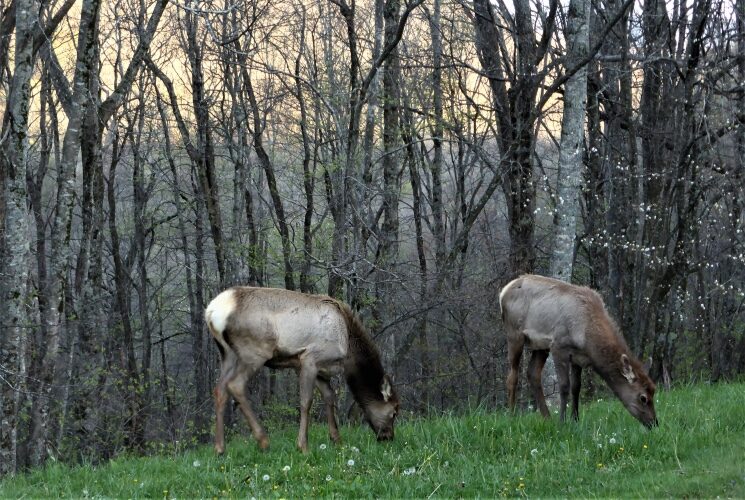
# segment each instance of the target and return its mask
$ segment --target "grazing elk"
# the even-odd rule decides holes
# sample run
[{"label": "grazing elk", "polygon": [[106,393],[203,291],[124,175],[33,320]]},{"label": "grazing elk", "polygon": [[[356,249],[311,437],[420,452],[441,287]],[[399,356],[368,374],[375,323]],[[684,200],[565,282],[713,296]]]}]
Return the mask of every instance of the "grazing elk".
[{"label": "grazing elk", "polygon": [[544,417],[549,416],[541,384],[541,374],[549,353],[553,356],[560,389],[560,419],[564,422],[567,401],[570,388],[573,400],[572,417],[578,420],[581,370],[589,365],[603,378],[630,413],[644,425],[650,427],[657,425],[654,400],[655,385],[639,362],[631,353],[616,325],[607,312],[599,294],[591,289],[536,275],[523,275],[509,283],[501,290],[499,298],[502,318],[506,328],[509,369],[507,380],[508,405],[512,410],[515,405],[520,361],[525,343],[532,352],[528,368],[528,379],[538,408]]},{"label": "grazing elk", "polygon": [[399,409],[399,399],[388,375],[384,373],[378,350],[367,335],[360,321],[346,304],[326,296],[311,295],[280,289],[244,287],[235,287],[222,292],[210,302],[205,311],[207,325],[219,348],[222,357],[220,378],[215,388],[216,420],[215,448],[218,454],[224,453],[224,411],[229,392],[237,401],[261,449],[269,448],[269,439],[253,412],[245,394],[246,384],[263,365],[273,369],[292,368],[299,373],[300,425],[297,444],[301,451],[308,452],[307,435],[310,409],[315,385],[324,397],[330,437],[337,444],[340,440],[335,414],[336,410],[335,394],[330,384],[330,377],[343,372],[354,397],[379,441],[394,438],[394,421]]}]

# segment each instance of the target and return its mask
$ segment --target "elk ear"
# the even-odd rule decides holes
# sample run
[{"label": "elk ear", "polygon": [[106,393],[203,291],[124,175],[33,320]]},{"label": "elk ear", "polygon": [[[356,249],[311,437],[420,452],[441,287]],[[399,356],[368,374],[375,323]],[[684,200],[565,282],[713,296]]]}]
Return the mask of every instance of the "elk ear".
[{"label": "elk ear", "polygon": [[381,393],[385,403],[391,398],[393,392],[391,384],[388,376],[385,376],[382,383],[381,388]]},{"label": "elk ear", "polygon": [[648,375],[650,371],[653,361],[652,357],[650,356],[649,356],[643,365],[643,368],[646,374]]},{"label": "elk ear", "polygon": [[636,379],[636,375],[634,372],[629,359],[626,354],[622,354],[621,358],[622,368],[622,373],[629,383],[633,383]]}]

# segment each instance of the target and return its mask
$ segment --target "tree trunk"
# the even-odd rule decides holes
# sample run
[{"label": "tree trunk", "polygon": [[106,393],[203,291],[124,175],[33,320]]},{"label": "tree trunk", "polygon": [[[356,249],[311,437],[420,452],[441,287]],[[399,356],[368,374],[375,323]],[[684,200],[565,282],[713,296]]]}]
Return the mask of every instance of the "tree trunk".
[{"label": "tree trunk", "polygon": [[[550,263],[550,273],[553,277],[571,283],[581,183],[583,170],[584,146],[584,123],[587,95],[587,68],[583,67],[571,76],[565,85],[559,161],[559,171],[556,193],[556,206],[558,225]],[[572,0],[569,5],[566,34],[567,46],[567,54],[565,68],[572,68],[583,61],[589,51],[589,18],[590,6],[588,0]]]},{"label": "tree trunk", "polygon": [[39,21],[39,3],[32,0],[17,0],[15,18],[16,31],[13,78],[10,83],[7,105],[2,125],[2,135],[4,144],[0,145],[0,170],[4,171],[3,182],[5,208],[3,226],[5,239],[3,243],[8,255],[2,270],[3,322],[7,326],[0,344],[0,364],[3,368],[3,378],[10,382],[3,383],[0,392],[0,405],[3,421],[0,437],[0,475],[18,472],[18,432],[20,411],[27,377],[26,347],[30,322],[27,289],[30,265],[29,220],[26,179],[28,150],[28,119],[30,103],[30,84],[34,68],[33,33],[34,25]]}]

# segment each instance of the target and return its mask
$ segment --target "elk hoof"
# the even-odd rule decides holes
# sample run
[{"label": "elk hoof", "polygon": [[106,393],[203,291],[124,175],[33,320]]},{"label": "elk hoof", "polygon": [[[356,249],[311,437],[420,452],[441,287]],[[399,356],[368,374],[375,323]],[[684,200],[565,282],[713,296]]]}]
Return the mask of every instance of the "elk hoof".
[{"label": "elk hoof", "polygon": [[215,451],[218,456],[223,455],[225,450],[223,445],[217,444],[215,446]]},{"label": "elk hoof", "polygon": [[269,447],[269,443],[270,445],[269,438],[266,436],[262,436],[264,437],[259,438],[258,443],[259,448],[263,451],[266,451]]}]

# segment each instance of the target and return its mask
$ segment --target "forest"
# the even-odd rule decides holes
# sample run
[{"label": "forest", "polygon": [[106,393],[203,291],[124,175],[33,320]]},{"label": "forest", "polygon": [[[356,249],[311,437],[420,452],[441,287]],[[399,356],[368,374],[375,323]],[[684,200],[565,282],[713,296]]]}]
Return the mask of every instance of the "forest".
[{"label": "forest", "polygon": [[[662,389],[680,384],[738,379],[745,373],[745,185],[745,0],[0,0],[0,407],[0,477],[53,461],[98,463],[120,454],[185,448],[212,438],[214,409],[211,392],[218,374],[219,356],[203,320],[204,307],[218,292],[235,285],[271,287],[330,295],[351,305],[380,349],[407,415],[433,415],[468,407],[499,408],[505,406],[506,342],[498,302],[500,288],[522,272],[551,276],[598,290],[636,357],[651,358],[650,375]],[[263,419],[297,421],[295,374],[264,370],[251,382],[249,395]],[[336,382],[342,415],[352,403],[344,384]],[[524,386],[520,405],[529,404]]]}]

